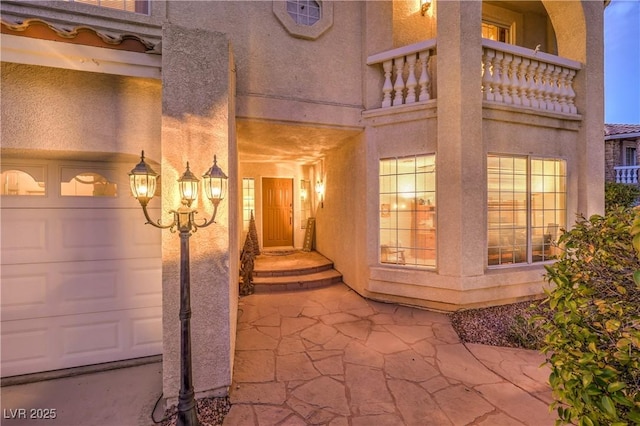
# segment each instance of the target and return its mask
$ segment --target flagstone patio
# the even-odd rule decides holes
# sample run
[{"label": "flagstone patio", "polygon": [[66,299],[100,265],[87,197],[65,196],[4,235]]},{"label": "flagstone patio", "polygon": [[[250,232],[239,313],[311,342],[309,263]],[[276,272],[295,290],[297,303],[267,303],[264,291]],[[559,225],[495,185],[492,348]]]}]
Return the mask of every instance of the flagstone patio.
[{"label": "flagstone patio", "polygon": [[446,315],[419,309],[366,300],[342,284],[328,287],[303,291],[252,295],[241,298],[233,383],[231,391],[232,408],[225,420],[224,425],[297,425],[324,424],[333,426],[432,425],[553,425],[555,416],[547,409],[552,397],[547,382],[548,370],[539,367],[545,359],[534,351],[476,345],[465,345],[460,342]]}]

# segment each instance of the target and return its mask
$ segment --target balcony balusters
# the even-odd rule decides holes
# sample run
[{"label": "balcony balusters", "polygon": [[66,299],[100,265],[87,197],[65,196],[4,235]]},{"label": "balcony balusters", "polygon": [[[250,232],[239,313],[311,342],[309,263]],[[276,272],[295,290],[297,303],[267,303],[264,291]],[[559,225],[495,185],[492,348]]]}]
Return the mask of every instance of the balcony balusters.
[{"label": "balcony balusters", "polygon": [[[507,105],[517,108],[526,108],[564,114],[578,115],[575,103],[576,94],[573,88],[573,81],[581,65],[576,61],[525,48],[483,39],[482,70],[481,88],[484,101]],[[381,65],[384,74],[381,107],[386,108],[426,101],[433,98],[431,71],[429,61],[436,53],[436,39],[428,40],[370,56],[367,61],[368,65]]]},{"label": "balcony balusters", "polygon": [[422,42],[370,56],[367,61],[368,65],[382,64],[384,75],[384,80],[382,88],[382,108],[410,104],[431,99],[431,78],[429,70],[429,59],[435,51],[435,39]]},{"label": "balcony balusters", "polygon": [[615,176],[615,181],[618,183],[635,184],[639,184],[639,172],[640,166],[614,166]]},{"label": "balcony balusters", "polygon": [[482,83],[483,99],[493,102],[567,114],[577,114],[577,109],[575,105],[575,93],[573,89],[573,80],[581,65],[577,62],[540,52],[536,52],[521,47],[508,45],[488,40],[483,40],[482,71]]}]

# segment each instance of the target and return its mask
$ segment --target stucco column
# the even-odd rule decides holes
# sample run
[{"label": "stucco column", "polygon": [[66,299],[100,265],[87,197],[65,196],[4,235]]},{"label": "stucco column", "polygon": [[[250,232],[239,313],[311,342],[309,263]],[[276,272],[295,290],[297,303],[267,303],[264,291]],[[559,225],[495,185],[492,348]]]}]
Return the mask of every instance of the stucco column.
[{"label": "stucco column", "polygon": [[[583,2],[584,16],[586,36],[584,42],[584,57],[578,58],[583,64],[583,68],[576,76],[576,92],[582,96],[576,96],[576,104],[579,113],[583,115],[583,119],[578,138],[578,154],[579,158],[578,167],[579,180],[578,187],[578,212],[588,217],[593,214],[603,214],[604,210],[604,139],[604,54],[603,23],[604,17],[603,2]],[[567,49],[566,44],[559,53],[562,57]]]},{"label": "stucco column", "polygon": [[[236,216],[228,214],[235,211],[237,192],[237,156],[234,117],[234,77],[231,65],[233,61],[227,37],[223,34],[167,24],[163,30],[162,87],[162,210],[165,212],[179,207],[180,203],[176,181],[183,172],[188,161],[192,172],[199,178],[211,167],[215,154],[219,166],[229,175],[229,195],[220,205],[215,224],[198,230],[190,237],[191,315],[192,363],[194,389],[197,396],[226,394],[231,381],[237,307],[238,252]],[[168,405],[175,404],[180,385],[179,256],[179,239],[177,234],[164,231],[162,242],[163,280],[163,389]],[[201,193],[194,206],[198,211],[196,219],[211,218],[212,204]]]},{"label": "stucco column", "polygon": [[483,274],[486,233],[486,197],[485,170],[486,156],[482,135],[481,58],[481,11],[482,2],[474,1],[447,0],[438,2],[437,17],[437,133],[438,137],[436,158],[438,219],[438,274],[459,277]]}]

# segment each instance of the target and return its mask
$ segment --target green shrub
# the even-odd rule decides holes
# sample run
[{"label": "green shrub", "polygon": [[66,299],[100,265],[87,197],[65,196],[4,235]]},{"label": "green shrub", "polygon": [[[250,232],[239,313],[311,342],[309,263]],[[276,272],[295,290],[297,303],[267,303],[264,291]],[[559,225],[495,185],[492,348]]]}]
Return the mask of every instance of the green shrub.
[{"label": "green shrub", "polygon": [[640,197],[640,188],[638,185],[608,182],[605,185],[605,208],[607,212],[615,209],[619,207],[631,207],[637,204],[638,200]]},{"label": "green shrub", "polygon": [[560,237],[559,243],[564,250],[558,261],[547,268],[547,279],[554,284],[544,305],[552,316],[543,326],[546,332],[544,352],[551,369],[550,382],[556,401],[553,405],[557,410],[559,423],[571,423],[581,425],[613,425],[640,424],[640,261],[638,255],[640,244],[640,214],[633,209],[620,208],[601,216],[595,215],[588,219],[580,218],[574,228]]}]

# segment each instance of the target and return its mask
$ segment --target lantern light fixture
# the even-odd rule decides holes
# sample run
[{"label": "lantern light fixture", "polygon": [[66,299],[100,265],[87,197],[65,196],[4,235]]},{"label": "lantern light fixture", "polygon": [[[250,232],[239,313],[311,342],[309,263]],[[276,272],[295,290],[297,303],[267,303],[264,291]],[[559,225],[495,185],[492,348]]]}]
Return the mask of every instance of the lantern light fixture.
[{"label": "lantern light fixture", "polygon": [[192,203],[197,199],[199,179],[191,172],[188,161],[185,171],[177,181],[181,199],[181,206],[175,210],[170,211],[174,216],[171,224],[163,225],[160,220],[154,222],[150,217],[146,207],[155,194],[158,175],[144,160],[144,151],[142,151],[140,163],[129,173],[131,191],[142,207],[147,223],[157,228],[168,229],[172,232],[179,231],[180,239],[180,309],[179,316],[181,324],[180,348],[181,352],[181,382],[178,400],[178,407],[177,426],[199,426],[193,384],[192,373],[190,321],[191,313],[190,294],[189,238],[194,232],[215,222],[218,206],[226,194],[228,176],[218,167],[216,155],[213,164],[203,176],[203,189],[207,198],[212,202],[214,209],[211,218],[200,223],[196,223],[195,216],[197,211],[191,208]]},{"label": "lantern light fixture", "polygon": [[425,17],[426,13],[430,7],[432,2],[432,0],[420,0],[420,5],[421,15]]},{"label": "lantern light fixture", "polygon": [[212,166],[203,176],[203,189],[208,199],[216,206],[217,206],[226,195],[228,177],[217,164],[217,158],[214,154],[214,162]]},{"label": "lantern light fixture", "polygon": [[141,152],[141,160],[129,174],[130,180],[130,187],[133,195],[140,203],[144,208],[155,194],[158,175],[144,160],[144,151]]},{"label": "lantern light fixture", "polygon": [[323,181],[319,179],[316,183],[315,189],[318,196],[319,205],[322,209],[324,206],[324,198],[325,186]]}]

